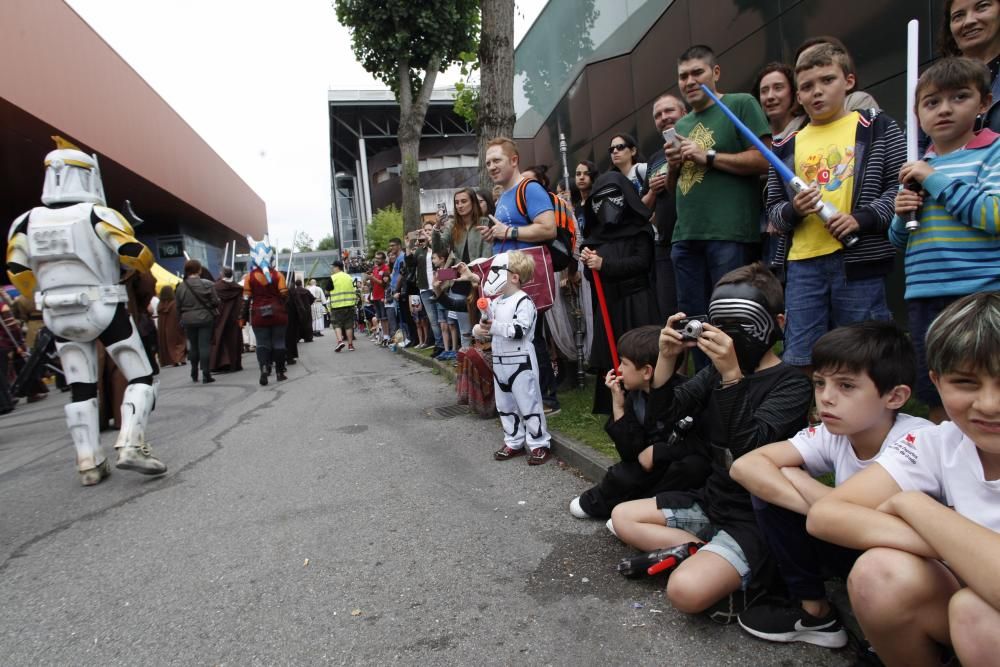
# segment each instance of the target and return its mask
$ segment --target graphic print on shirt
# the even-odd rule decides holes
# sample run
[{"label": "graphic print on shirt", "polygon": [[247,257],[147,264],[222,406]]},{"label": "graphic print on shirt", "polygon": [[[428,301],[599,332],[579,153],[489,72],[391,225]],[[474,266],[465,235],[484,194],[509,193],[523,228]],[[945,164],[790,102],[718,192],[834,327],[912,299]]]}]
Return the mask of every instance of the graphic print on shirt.
[{"label": "graphic print on shirt", "polygon": [[853,178],[855,150],[853,146],[841,148],[831,143],[823,152],[809,154],[800,162],[796,171],[808,184],[833,193],[844,186],[849,179]]},{"label": "graphic print on shirt", "polygon": [[[687,195],[693,186],[703,181],[707,169],[707,165],[699,165],[689,160],[683,163],[679,176],[677,186],[683,195]],[[706,151],[715,146],[716,142],[713,131],[699,122],[689,134],[688,139],[696,144]]]}]

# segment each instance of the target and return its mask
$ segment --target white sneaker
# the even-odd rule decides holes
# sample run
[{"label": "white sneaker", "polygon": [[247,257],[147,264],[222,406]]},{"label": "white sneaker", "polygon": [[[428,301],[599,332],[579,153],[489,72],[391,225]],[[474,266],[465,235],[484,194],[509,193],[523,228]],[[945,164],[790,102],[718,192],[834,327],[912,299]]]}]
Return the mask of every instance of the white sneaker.
[{"label": "white sneaker", "polygon": [[612,519],[608,519],[606,523],[606,527],[611,533],[613,535],[617,538],[618,536],[614,529]]},{"label": "white sneaker", "polygon": [[578,496],[571,500],[569,507],[570,512],[575,518],[582,519],[592,518],[582,507],[580,503],[580,497]]}]

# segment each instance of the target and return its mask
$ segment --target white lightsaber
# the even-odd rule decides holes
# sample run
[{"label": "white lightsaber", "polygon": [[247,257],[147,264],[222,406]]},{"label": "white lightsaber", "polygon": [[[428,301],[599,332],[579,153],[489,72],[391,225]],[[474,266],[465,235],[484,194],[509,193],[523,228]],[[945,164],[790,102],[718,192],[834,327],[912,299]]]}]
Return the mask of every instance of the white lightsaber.
[{"label": "white lightsaber", "polygon": [[[907,137],[906,135],[907,162],[917,161],[920,157],[918,153],[918,138],[920,129],[916,111],[916,91],[919,73],[919,55],[918,51],[919,29],[919,20],[913,19],[908,22],[907,29],[906,91]],[[908,214],[905,226],[907,231],[914,231],[920,226],[916,210]]]}]

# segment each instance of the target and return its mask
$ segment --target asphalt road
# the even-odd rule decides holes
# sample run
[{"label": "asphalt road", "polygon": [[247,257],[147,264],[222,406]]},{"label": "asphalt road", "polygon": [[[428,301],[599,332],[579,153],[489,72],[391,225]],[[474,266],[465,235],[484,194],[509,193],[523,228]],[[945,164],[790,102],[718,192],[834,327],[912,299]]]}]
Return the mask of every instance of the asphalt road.
[{"label": "asphalt road", "polygon": [[[163,370],[159,404],[150,422],[149,440],[170,471],[156,480],[120,470],[96,488],[78,485],[62,410],[68,396],[60,394],[0,418],[0,657],[2,665],[278,665],[282,664],[581,665],[844,665],[850,656],[813,647],[772,645],[668,609],[659,582],[624,581],[613,571],[618,559],[631,553],[599,524],[570,517],[566,503],[589,484],[556,461],[532,469],[521,459],[500,463],[490,459],[500,440],[497,422],[468,417],[432,419],[433,408],[453,404],[453,390],[431,371],[362,341],[357,352],[334,355],[332,335],[301,346],[302,356],[287,382],[258,387],[254,370],[220,376],[214,385],[191,384],[187,367]],[[104,433],[103,442],[110,449],[114,434]]]}]

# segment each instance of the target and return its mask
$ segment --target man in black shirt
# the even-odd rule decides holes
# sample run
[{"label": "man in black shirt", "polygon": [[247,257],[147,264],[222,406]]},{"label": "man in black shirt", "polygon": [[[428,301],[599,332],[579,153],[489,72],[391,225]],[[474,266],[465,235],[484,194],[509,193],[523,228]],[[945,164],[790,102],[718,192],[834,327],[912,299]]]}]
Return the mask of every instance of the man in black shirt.
[{"label": "man in black shirt", "polygon": [[[668,165],[663,151],[658,151],[648,163],[645,179],[642,190],[642,200],[646,207],[655,212],[653,220],[656,230],[655,267],[655,280],[659,310],[665,315],[677,312],[676,284],[673,267],[670,256],[672,236],[677,217],[675,193],[667,188]],[[680,99],[670,94],[663,94],[653,103],[653,120],[659,134],[669,129],[686,113],[686,108]]]}]

